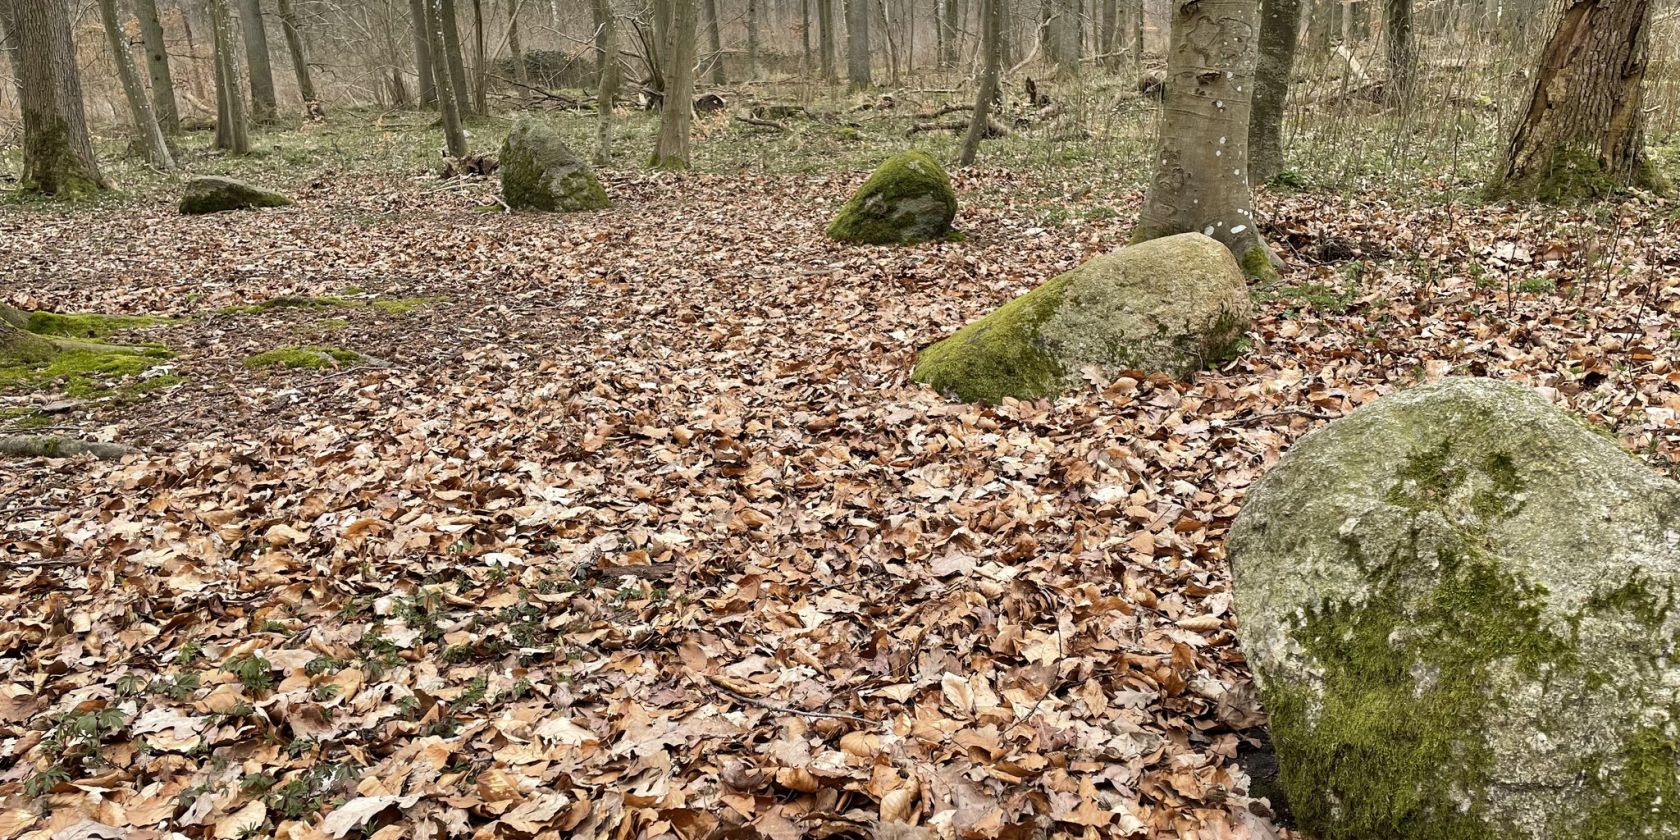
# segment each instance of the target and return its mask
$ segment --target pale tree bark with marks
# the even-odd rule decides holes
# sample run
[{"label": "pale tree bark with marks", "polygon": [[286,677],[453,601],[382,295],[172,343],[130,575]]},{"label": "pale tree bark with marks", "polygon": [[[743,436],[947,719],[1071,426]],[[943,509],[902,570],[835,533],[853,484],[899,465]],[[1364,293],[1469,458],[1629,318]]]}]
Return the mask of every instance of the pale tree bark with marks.
[{"label": "pale tree bark with marks", "polygon": [[869,0],[844,0],[847,26],[847,63],[848,89],[852,92],[862,91],[872,86],[870,52],[870,25],[871,13]]},{"label": "pale tree bark with marks", "polygon": [[1271,255],[1256,229],[1248,169],[1248,133],[1256,56],[1258,0],[1175,0],[1171,10],[1171,28],[1160,149],[1147,201],[1131,241],[1138,242],[1185,232],[1200,232],[1221,242],[1231,251],[1247,275],[1265,278],[1276,277]]},{"label": "pale tree bark with marks", "polygon": [[167,136],[179,133],[179,112],[175,96],[173,77],[168,59],[165,35],[155,0],[135,0],[134,7],[139,22],[149,80],[154,113],[161,128]]},{"label": "pale tree bark with marks", "polygon": [[597,130],[598,140],[595,160],[601,166],[611,165],[614,124],[614,109],[621,83],[621,72],[619,54],[619,28],[616,15],[607,0],[597,0],[604,8],[603,25],[603,56],[597,90],[597,105],[598,119]]}]

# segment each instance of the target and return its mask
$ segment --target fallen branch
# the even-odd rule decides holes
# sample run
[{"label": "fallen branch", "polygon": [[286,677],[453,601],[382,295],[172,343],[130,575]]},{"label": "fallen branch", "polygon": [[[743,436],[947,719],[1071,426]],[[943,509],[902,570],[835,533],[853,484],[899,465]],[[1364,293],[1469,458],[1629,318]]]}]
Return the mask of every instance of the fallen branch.
[{"label": "fallen branch", "polygon": [[972,111],[974,106],[971,104],[949,104],[930,113],[921,113],[916,115],[916,119],[923,120],[935,120],[943,116],[953,113],[965,111]]},{"label": "fallen branch", "polygon": [[792,130],[784,124],[768,120],[755,118],[744,115],[736,114],[734,119],[745,124],[755,126],[773,129],[786,133]]},{"label": "fallen branch", "polygon": [[731,688],[716,676],[708,674],[703,677],[713,686],[736,700],[774,712],[818,718],[852,721],[874,728],[880,728],[884,722],[880,721],[873,721],[857,716],[841,713],[807,711],[790,707],[775,705],[741,693]]},{"label": "fallen branch", "polygon": [[83,440],[52,435],[0,435],[0,456],[68,458],[83,454],[91,454],[100,459],[116,459],[136,451],[132,448],[121,444]]},{"label": "fallen branch", "polygon": [[[942,123],[934,122],[916,123],[906,130],[905,136],[909,137],[922,132],[940,131],[965,132],[968,127],[967,121],[951,121]],[[1009,130],[994,121],[988,120],[988,126],[983,138],[990,139],[995,139],[1009,136]]]}]

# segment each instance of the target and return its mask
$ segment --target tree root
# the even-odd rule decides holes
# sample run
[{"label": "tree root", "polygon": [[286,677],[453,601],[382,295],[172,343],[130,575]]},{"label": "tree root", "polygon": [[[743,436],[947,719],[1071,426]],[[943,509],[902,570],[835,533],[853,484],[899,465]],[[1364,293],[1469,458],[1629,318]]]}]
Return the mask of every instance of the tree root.
[{"label": "tree root", "polygon": [[38,457],[67,458],[89,453],[100,459],[115,459],[138,451],[130,447],[115,443],[82,440],[52,435],[0,435],[0,456],[15,457]]}]

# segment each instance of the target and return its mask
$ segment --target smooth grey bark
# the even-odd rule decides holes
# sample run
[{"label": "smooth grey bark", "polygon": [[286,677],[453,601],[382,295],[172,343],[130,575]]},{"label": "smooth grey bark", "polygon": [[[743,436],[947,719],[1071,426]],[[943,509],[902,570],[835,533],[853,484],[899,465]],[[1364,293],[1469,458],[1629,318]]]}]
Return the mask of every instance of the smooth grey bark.
[{"label": "smooth grey bark", "polygon": [[1268,182],[1282,172],[1285,166],[1282,142],[1282,125],[1298,42],[1300,15],[1300,0],[1263,0],[1248,141],[1251,180],[1256,183]]},{"label": "smooth grey bark", "polygon": [[413,21],[413,38],[420,103],[424,105],[435,104],[437,100],[433,52],[431,48],[429,13],[425,0],[409,0],[411,14]]},{"label": "smooth grey bark", "polygon": [[[450,81],[450,89],[456,99],[458,117],[473,113],[463,51],[457,18],[455,0],[437,0],[437,13],[441,19],[443,41],[441,51]],[[440,51],[434,42],[433,55],[437,56]]]},{"label": "smooth grey bark", "polygon": [[690,150],[690,130],[693,114],[694,70],[697,48],[697,6],[695,0],[665,0],[669,15],[664,37],[665,89],[661,110],[659,134],[650,164],[657,169],[688,169],[691,163]]},{"label": "smooth grey bark", "polygon": [[958,159],[959,166],[971,166],[977,156],[978,149],[990,126],[990,112],[993,101],[998,97],[1003,53],[1003,0],[981,0],[982,30],[981,48],[984,52],[984,61],[978,85],[975,103]]},{"label": "smooth grey bark", "polygon": [[216,146],[237,154],[249,153],[249,129],[247,124],[239,57],[233,31],[232,15],[226,5],[226,0],[208,0],[213,38],[213,47],[217,86],[218,115],[216,137]]},{"label": "smooth grey bark", "polygon": [[847,26],[847,67],[848,89],[853,92],[865,90],[872,85],[870,62],[870,0],[844,0]]},{"label": "smooth grey bark", "polygon": [[1101,55],[1103,65],[1111,70],[1118,66],[1118,50],[1119,6],[1118,0],[1102,0],[1098,39],[1098,51]]},{"label": "smooth grey bark", "polygon": [[1132,7],[1132,43],[1131,56],[1134,73],[1141,77],[1143,56],[1145,45],[1145,20],[1146,8],[1144,0],[1134,0]]},{"label": "smooth grey bark", "polygon": [[[433,78],[447,153],[452,158],[464,157],[468,151],[467,139],[462,123],[461,98],[454,89],[455,79],[449,67],[450,62],[446,59],[432,61]],[[446,56],[445,33],[447,26],[444,9],[447,0],[424,0],[428,30],[428,44],[433,56]]]},{"label": "smooth grey bark", "polygon": [[80,83],[65,0],[5,0],[11,4],[8,29],[16,29],[21,111],[23,124],[23,169],[20,192],[70,198],[86,197],[106,189],[106,183],[97,166],[85,120]]},{"label": "smooth grey bark", "polygon": [[959,0],[944,0],[944,13],[943,27],[946,33],[945,51],[942,55],[942,61],[946,67],[954,67],[958,64],[960,52],[961,32],[958,19],[960,6]]},{"label": "smooth grey bark", "polygon": [[278,117],[277,97],[272,72],[272,66],[261,7],[261,0],[237,0],[240,28],[244,43],[252,103],[251,114],[253,120],[260,124],[273,123]]},{"label": "smooth grey bark", "polygon": [[155,0],[134,0],[134,5],[140,28],[146,59],[153,109],[161,129],[171,135],[179,132],[179,112],[175,96],[173,79],[168,59],[165,37]]},{"label": "smooth grey bark", "polygon": [[1200,0],[1172,6],[1166,89],[1155,175],[1132,241],[1137,242],[1185,232],[1200,232],[1226,244],[1248,275],[1258,277],[1275,277],[1270,253],[1256,230],[1247,158],[1250,111],[1255,62],[1258,0]]},{"label": "smooth grey bark", "polygon": [[837,0],[813,0],[817,5],[819,24],[819,49],[822,78],[826,82],[832,84],[838,81],[836,59],[833,4]]},{"label": "smooth grey bark", "polygon": [[305,44],[299,21],[290,0],[277,0],[277,8],[300,93],[301,98],[305,103],[318,102],[306,56]]},{"label": "smooth grey bark", "polygon": [[609,6],[603,22],[603,59],[597,90],[597,110],[598,114],[596,162],[602,166],[611,166],[612,156],[614,107],[621,81],[621,71],[619,57],[619,29],[616,17]]},{"label": "smooth grey bark", "polygon": [[175,169],[175,162],[152,108],[152,103],[142,85],[130,57],[127,42],[123,35],[114,0],[98,0],[101,21],[112,56],[115,69],[127,103],[139,144],[145,149],[149,159],[159,169],[169,171]]}]

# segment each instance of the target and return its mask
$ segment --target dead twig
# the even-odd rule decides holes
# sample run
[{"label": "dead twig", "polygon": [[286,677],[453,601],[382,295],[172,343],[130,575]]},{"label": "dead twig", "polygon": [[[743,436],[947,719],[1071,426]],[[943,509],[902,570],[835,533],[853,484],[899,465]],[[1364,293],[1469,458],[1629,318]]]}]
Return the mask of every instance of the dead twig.
[{"label": "dead twig", "polygon": [[703,676],[709,684],[736,700],[774,712],[817,718],[851,721],[874,728],[880,728],[884,722],[870,720],[860,717],[843,713],[817,712],[776,705],[741,693],[730,687],[719,678],[713,675],[708,674]]}]

